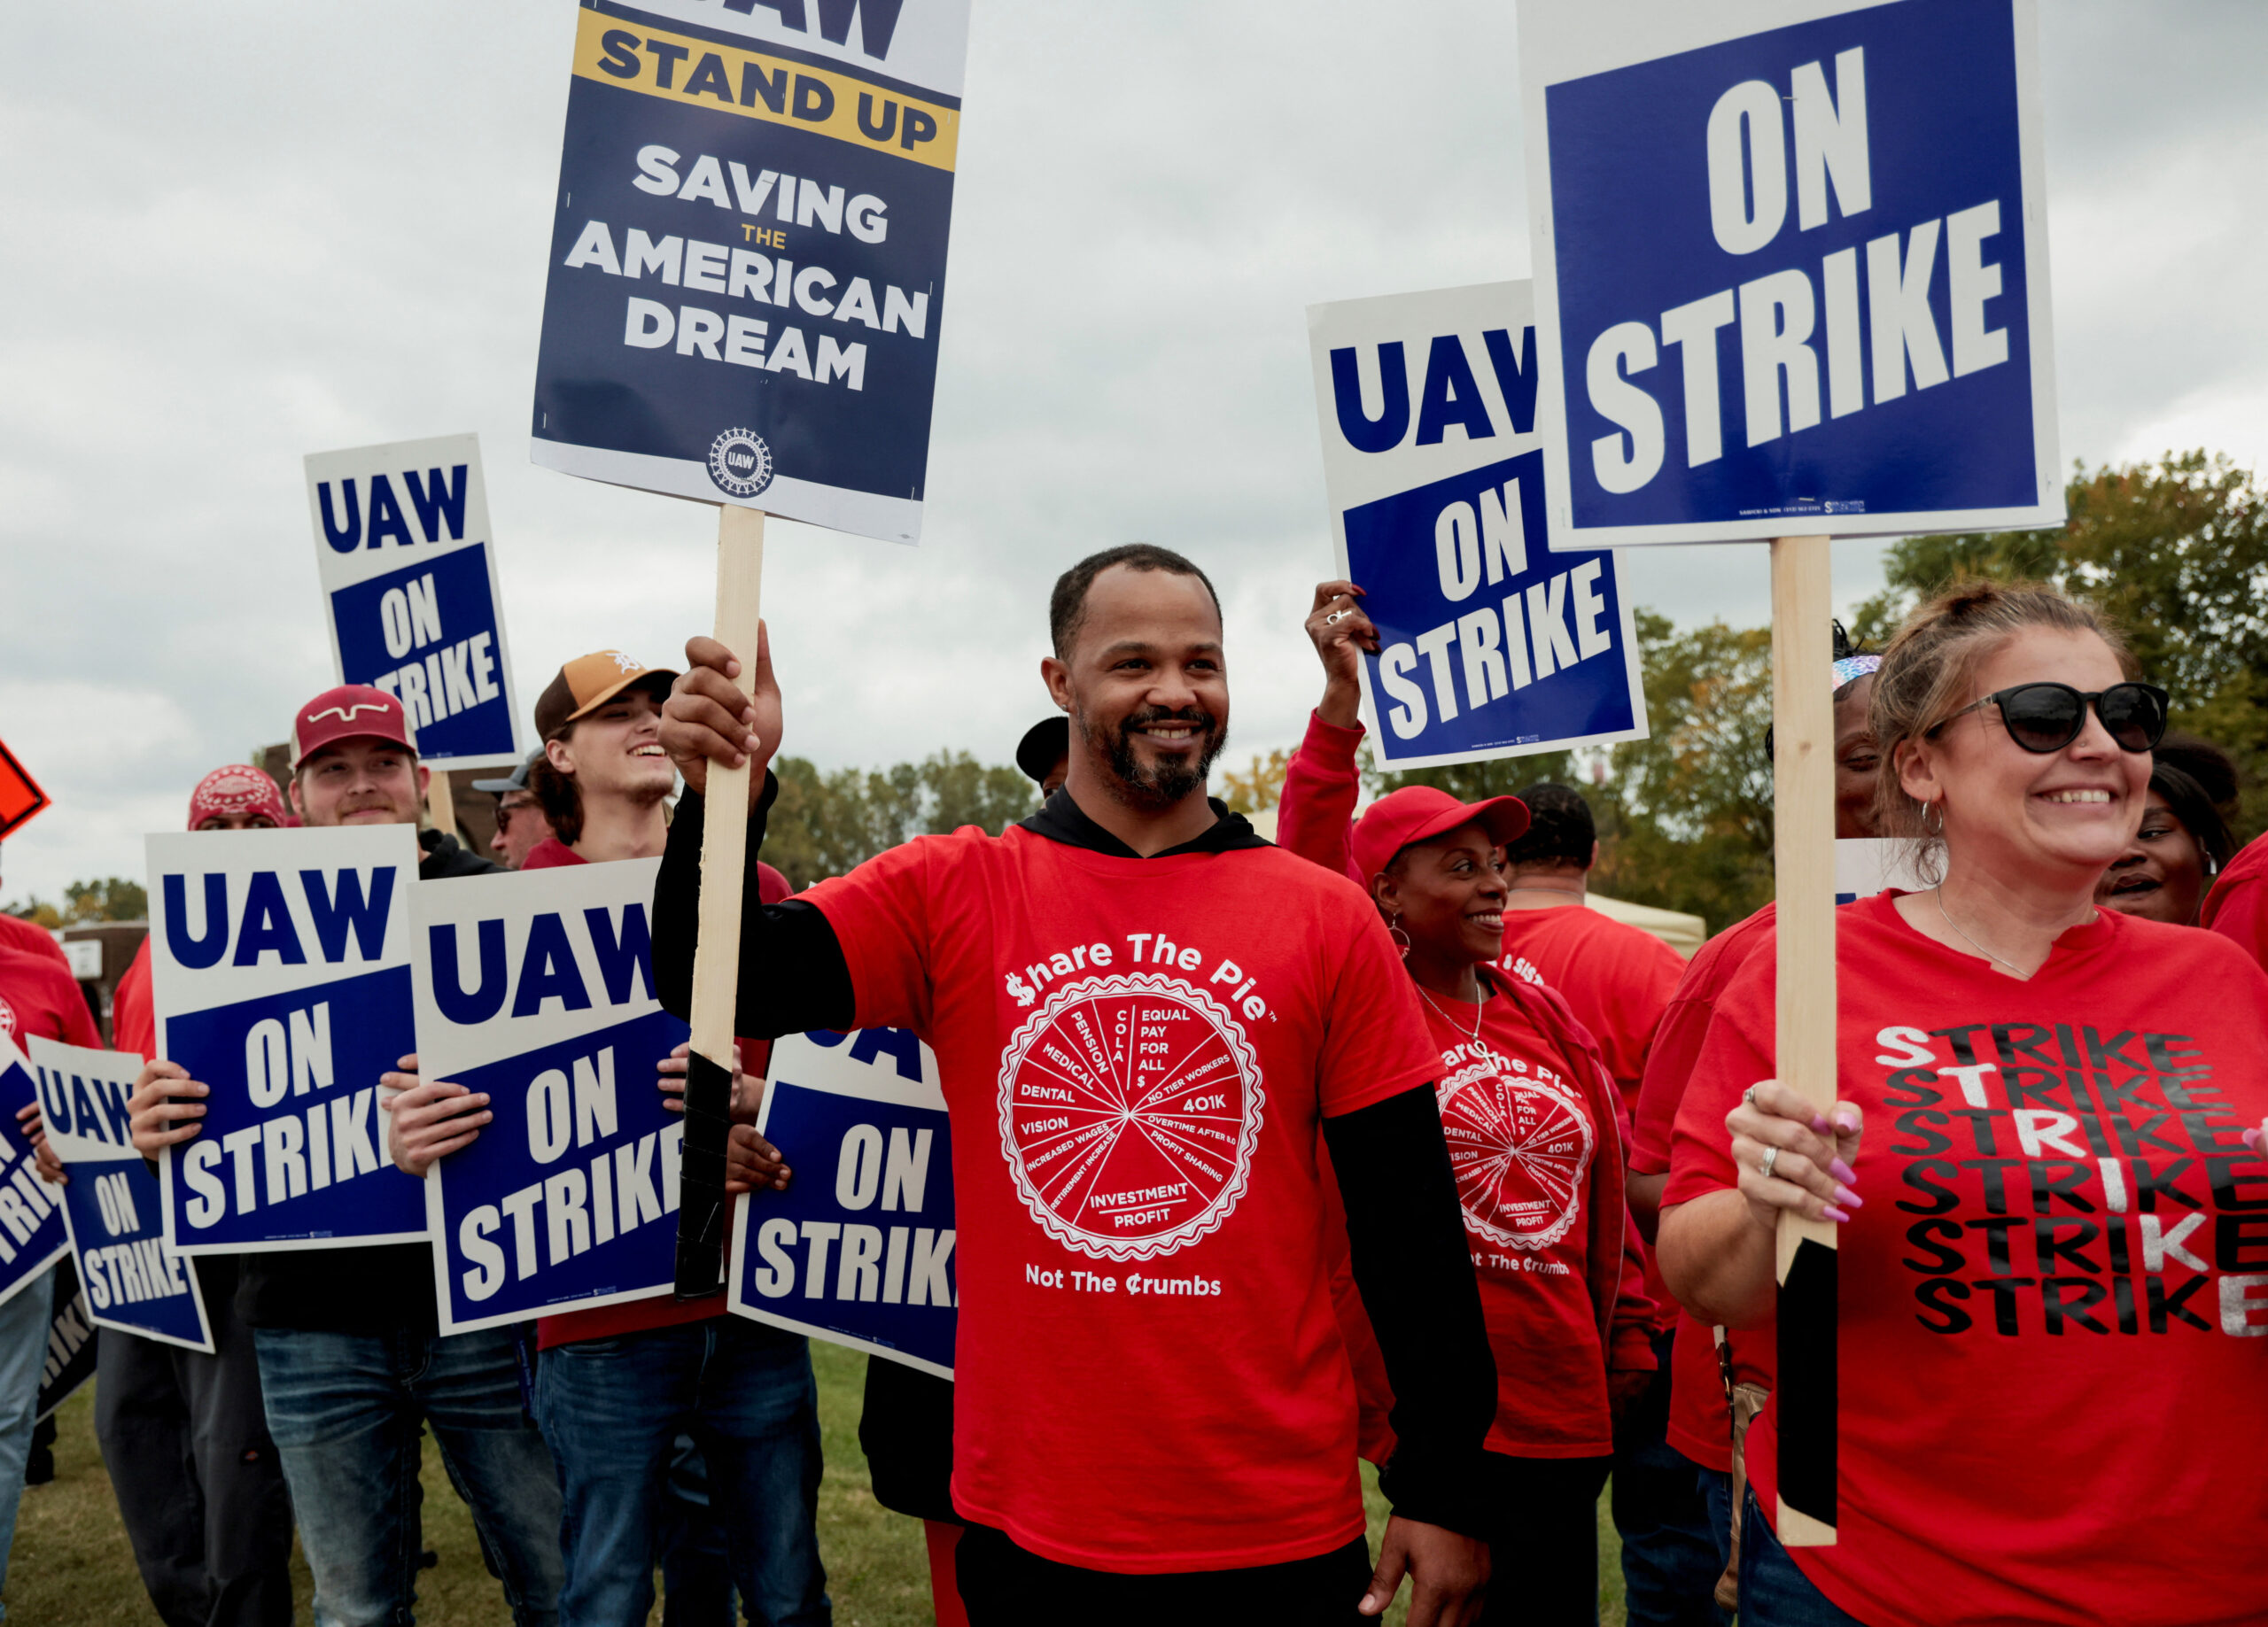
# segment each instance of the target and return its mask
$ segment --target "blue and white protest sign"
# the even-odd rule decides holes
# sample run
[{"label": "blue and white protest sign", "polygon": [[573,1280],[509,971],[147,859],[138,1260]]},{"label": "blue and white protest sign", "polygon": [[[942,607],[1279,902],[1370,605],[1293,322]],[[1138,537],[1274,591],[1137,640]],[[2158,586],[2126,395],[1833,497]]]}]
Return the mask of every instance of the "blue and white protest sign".
[{"label": "blue and white protest sign", "polygon": [[436,767],[469,768],[517,764],[522,755],[517,705],[477,436],[463,434],[307,455],[304,463],[320,573],[340,682],[372,686],[400,699],[414,729],[421,759]]},{"label": "blue and white protest sign", "polygon": [[210,1089],[198,1135],[166,1148],[159,1167],[165,1242],[177,1253],[235,1252],[423,1241],[426,1223],[420,1184],[388,1161],[378,1079],[416,1049],[410,985],[410,901],[419,856],[413,826],[391,825],[204,835],[180,833],[147,837],[152,992],[159,1053]]},{"label": "blue and white protest sign", "polygon": [[1809,535],[1985,531],[2061,524],[2065,515],[2059,465],[2034,0],[1519,0],[1518,19],[1541,376],[1539,420],[1551,467],[1549,536],[1553,549]]},{"label": "blue and white protest sign", "polygon": [[48,1143],[71,1179],[59,1189],[74,1257],[94,1323],[210,1354],[214,1346],[193,1261],[175,1253],[164,1243],[159,1179],[132,1144],[128,1103],[144,1061],[137,1054],[80,1048],[35,1036],[28,1042]]},{"label": "blue and white protest sign", "polygon": [[1611,552],[1573,558],[1544,549],[1545,456],[1536,429],[1535,338],[1528,284],[1506,283],[1314,306],[1309,313],[1328,500],[1341,572],[1366,592],[1361,606],[1379,629],[1380,651],[1362,660],[1363,693],[1380,765],[1394,770],[1482,760],[1642,738],[1647,733],[1639,647]]},{"label": "blue and white protest sign", "polygon": [[413,899],[418,1046],[422,1074],[488,1095],[492,1119],[474,1143],[436,1164],[425,1189],[444,1334],[495,1326],[571,1306],[581,1308],[660,1295],[672,1288],[683,1118],[664,1109],[656,1065],[687,1038],[687,1026],[661,1009],[654,988],[649,912],[659,858],[555,868],[492,879],[475,887],[422,887]]},{"label": "blue and white protest sign", "polygon": [[533,461],[571,474],[714,503],[738,504],[885,540],[916,541],[924,493],[968,21],[968,0],[821,0],[818,3],[586,0],[578,21],[532,425]]},{"label": "blue and white protest sign", "polygon": [[935,1055],[906,1029],[782,1035],[774,1044],[759,1128],[796,1173],[787,1191],[759,1191],[737,1203],[728,1278],[730,1309],[758,1321],[887,1358],[943,1377],[951,1378],[958,1303],[954,1200],[949,1127]]},{"label": "blue and white protest sign", "polygon": [[36,1098],[36,1081],[31,1064],[8,1036],[0,1035],[0,1304],[15,1296],[71,1249],[59,1189],[37,1179],[32,1140],[17,1119],[18,1112]]}]

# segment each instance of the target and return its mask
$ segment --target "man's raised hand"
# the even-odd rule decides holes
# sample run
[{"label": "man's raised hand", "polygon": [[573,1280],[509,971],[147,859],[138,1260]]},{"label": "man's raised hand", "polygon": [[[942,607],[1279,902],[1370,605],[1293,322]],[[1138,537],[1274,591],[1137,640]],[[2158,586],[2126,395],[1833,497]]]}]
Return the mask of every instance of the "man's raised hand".
[{"label": "man's raised hand", "polygon": [[661,742],[691,793],[705,794],[708,765],[711,761],[733,768],[750,764],[750,805],[762,793],[765,770],[777,749],[783,723],[781,694],[772,668],[767,633],[760,622],[755,673],[746,692],[737,685],[742,665],[720,641],[699,636],[687,641],[687,662],[663,709]]}]

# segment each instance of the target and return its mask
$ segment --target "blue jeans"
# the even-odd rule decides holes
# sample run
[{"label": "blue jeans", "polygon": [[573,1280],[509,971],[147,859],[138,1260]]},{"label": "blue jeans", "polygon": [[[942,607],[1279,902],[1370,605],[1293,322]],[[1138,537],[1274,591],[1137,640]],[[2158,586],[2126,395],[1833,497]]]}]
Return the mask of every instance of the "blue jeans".
[{"label": "blue jeans", "polygon": [[1705,1500],[1711,1532],[1716,1546],[1720,1575],[1731,1561],[1731,1512],[1732,1476],[1729,1471],[1717,1471],[1705,1468],[1697,1468],[1699,1484]]},{"label": "blue jeans", "polygon": [[260,1328],[255,1334],[268,1429],[277,1447],[314,1582],[317,1627],[408,1627],[414,1619],[415,1584],[421,1549],[420,1424],[430,1424],[451,1481],[472,1513],[488,1569],[499,1578],[517,1627],[554,1627],[563,1569],[559,1547],[560,1492],[550,1453],[524,1412],[515,1336],[507,1329],[443,1336],[417,1334],[365,1335]]},{"label": "blue jeans", "polygon": [[1666,1443],[1672,1361],[1672,1335],[1657,1332],[1652,1341],[1659,1366],[1646,1396],[1618,1433],[1612,1484],[1612,1514],[1621,1538],[1627,1620],[1632,1627],[1728,1627],[1730,1617],[1714,1603],[1714,1588],[1726,1563],[1719,1545],[1729,1536],[1721,1526],[1713,1538],[1697,1466]]},{"label": "blue jeans", "polygon": [[[0,1588],[4,1588],[33,1435],[53,1313],[54,1269],[50,1267],[0,1305]],[[0,1621],[5,1618],[5,1603],[0,1603]]]},{"label": "blue jeans", "polygon": [[1743,1627],[1866,1627],[1826,1598],[1797,1566],[1771,1530],[1752,1491],[1744,1505],[1740,1574],[1740,1618]]},{"label": "blue jeans", "polygon": [[826,1627],[832,1618],[814,1527],[821,1457],[814,1382],[805,1339],[739,1317],[726,1314],[698,1322],[563,1344],[542,1352],[539,1375],[539,1415],[557,1459],[565,1506],[562,1538],[568,1569],[560,1605],[563,1627],[614,1627],[646,1620],[665,1515],[666,1484],[678,1436],[690,1432],[706,1462],[711,1499],[748,1621],[774,1627]]}]

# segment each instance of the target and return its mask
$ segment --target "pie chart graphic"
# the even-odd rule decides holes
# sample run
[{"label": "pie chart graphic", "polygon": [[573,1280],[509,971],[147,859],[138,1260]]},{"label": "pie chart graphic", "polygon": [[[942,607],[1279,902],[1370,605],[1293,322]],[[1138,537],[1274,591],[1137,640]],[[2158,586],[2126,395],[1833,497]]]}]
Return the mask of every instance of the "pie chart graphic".
[{"label": "pie chart graphic", "polygon": [[1088,979],[1057,989],[1019,1029],[1004,1053],[998,1088],[1003,1153],[1027,1207],[1052,1237],[1082,1253],[1118,1261],[1142,1260],[1171,1252],[1216,1230],[1227,1220],[1246,1187],[1265,1104],[1261,1068],[1239,1023],[1211,996],[1180,980],[1154,973]]},{"label": "pie chart graphic", "polygon": [[1594,1129],[1573,1089],[1555,1077],[1522,1073],[1509,1062],[1480,1060],[1450,1075],[1437,1094],[1461,1203],[1470,1228],[1505,1246],[1535,1251],[1565,1236],[1578,1215],[1580,1196],[1594,1150]]}]

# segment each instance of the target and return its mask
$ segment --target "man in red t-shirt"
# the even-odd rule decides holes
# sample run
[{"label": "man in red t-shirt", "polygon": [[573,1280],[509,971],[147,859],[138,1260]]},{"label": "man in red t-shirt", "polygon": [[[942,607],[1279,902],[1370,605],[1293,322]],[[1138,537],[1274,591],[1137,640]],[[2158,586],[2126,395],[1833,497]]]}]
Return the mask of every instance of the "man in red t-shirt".
[{"label": "man in red t-shirt", "polygon": [[[1177,554],[1141,544],[1091,555],[1057,582],[1043,677],[1071,721],[1069,779],[1042,811],[996,838],[973,829],[916,840],[787,903],[743,912],[736,1027],[744,1034],[889,1026],[912,1028],[936,1051],[954,1135],[958,1298],[952,1501],[971,1527],[959,1546],[959,1588],[975,1627],[1024,1621],[1340,1623],[1383,1612],[1406,1571],[1416,1580],[1411,1627],[1467,1623],[1487,1568],[1472,1483],[1495,1402],[1493,1367],[1431,1081],[1439,1070],[1414,993],[1375,910],[1353,886],[1265,842],[1204,792],[1229,717],[1219,606],[1204,575]],[[775,783],[764,770],[781,739],[779,692],[761,641],[746,695],[729,651],[697,639],[665,712],[663,737],[688,783],[656,888],[654,957],[664,1003],[682,1011],[692,982],[708,763],[752,766],[749,854],[758,851]],[[1374,1571],[1363,1539],[1354,1383],[1331,1299],[1317,1126],[1339,1172],[1355,1275],[1385,1354],[1399,1445],[1381,1483],[1397,1507]]]},{"label": "man in red t-shirt", "polygon": [[[820,1461],[814,1383],[804,1337],[726,1314],[724,1292],[685,1302],[665,1295],[539,1318],[538,1416],[560,1471],[568,1531],[560,1616],[567,1623],[643,1620],[651,1607],[653,1571],[661,1564],[675,1615],[694,1598],[726,1598],[735,1584],[755,1616],[788,1627],[827,1619],[815,1523]],[[658,856],[668,836],[664,803],[677,776],[658,742],[660,704],[676,674],[608,649],[567,662],[537,701],[534,717],[542,745],[527,782],[555,834],[525,852],[522,871]],[[447,1081],[417,1082],[389,1103],[389,1147],[397,1166],[422,1178],[435,1159],[477,1140],[485,1099]],[[787,1179],[785,1170],[754,1129],[757,1092],[735,1091],[734,1187]],[[776,869],[757,867],[761,902],[784,901],[791,888]],[[769,1042],[742,1047],[752,1076],[762,1076]],[[706,1486],[706,1506],[680,1495],[689,1483]]]}]

